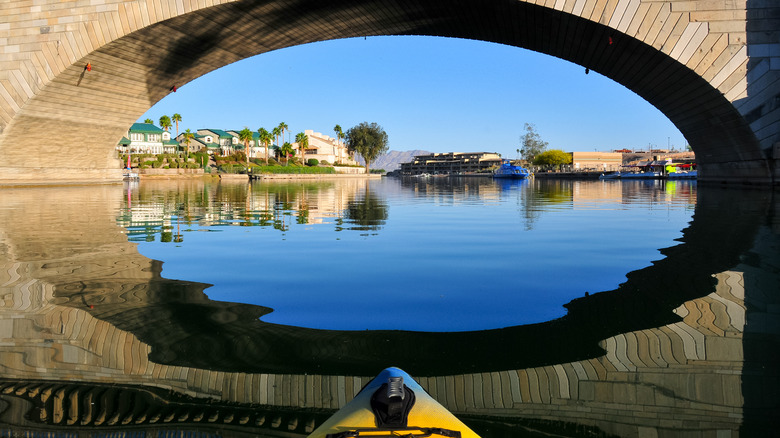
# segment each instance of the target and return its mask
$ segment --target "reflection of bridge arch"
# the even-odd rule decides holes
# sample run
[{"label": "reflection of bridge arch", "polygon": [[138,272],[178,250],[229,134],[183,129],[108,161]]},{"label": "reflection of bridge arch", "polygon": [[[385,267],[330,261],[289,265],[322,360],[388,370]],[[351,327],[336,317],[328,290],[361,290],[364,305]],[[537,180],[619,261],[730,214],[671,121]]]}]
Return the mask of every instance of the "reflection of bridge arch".
[{"label": "reflection of bridge arch", "polygon": [[[115,222],[116,208],[88,202],[99,189],[113,194],[117,204],[123,194],[119,186],[92,188],[62,188],[54,193],[72,198],[71,210],[44,201],[53,190],[8,190],[0,200],[0,396],[3,401],[22,399],[46,411],[46,418],[61,427],[122,427],[123,420],[141,429],[175,423],[190,427],[219,423],[250,429],[265,421],[302,432],[320,418],[299,410],[336,409],[351,398],[380,364],[364,365],[364,372],[345,375],[333,367],[327,372],[294,372],[278,367],[269,373],[250,361],[228,363],[218,356],[186,351],[200,344],[229,344],[233,333],[245,334],[238,354],[252,355],[265,334],[252,326],[262,307],[210,301],[202,292],[203,285],[160,278],[160,265],[138,254]],[[568,304],[570,321],[552,321],[542,329],[526,333],[547,343],[558,342],[552,350],[524,349],[527,340],[508,331],[486,331],[495,339],[491,356],[471,368],[468,362],[452,365],[460,370],[420,377],[419,382],[456,414],[566,421],[600,428],[618,435],[638,435],[637,430],[670,428],[699,430],[712,422],[712,415],[720,415],[719,429],[736,431],[754,403],[754,413],[776,409],[776,402],[762,398],[757,383],[774,379],[776,367],[763,365],[772,359],[757,355],[774,329],[756,309],[772,309],[774,289],[760,290],[760,283],[773,286],[778,282],[731,271],[743,258],[777,257],[771,235],[759,235],[769,198],[736,192],[722,198],[702,187],[693,223],[684,233],[683,244],[662,251],[667,258],[628,275],[628,281],[615,291],[594,294]],[[402,333],[355,332],[350,339],[342,333],[275,326],[278,333],[307,333],[311,353],[320,355],[325,365],[344,349],[358,363],[360,352],[381,353],[380,362],[388,362],[401,347],[370,350],[376,344],[406,336]],[[471,336],[467,334],[446,346],[426,349],[432,361],[456,362]],[[129,388],[116,396],[130,404],[113,404],[113,395],[91,409],[84,401],[101,395],[106,386]],[[578,332],[593,330],[592,346],[577,350]],[[157,389],[177,393],[164,400],[165,409],[153,406]],[[295,344],[275,345],[279,356],[290,356]],[[554,338],[557,323],[572,327]],[[504,355],[516,362],[501,368]],[[232,405],[215,412],[210,405]],[[746,303],[753,307],[754,327]],[[271,354],[254,359],[278,359]],[[763,241],[763,249],[752,244]]]},{"label": "reflection of bridge arch", "polygon": [[[393,0],[307,2],[302,0],[280,0],[273,2],[227,1],[215,6],[208,0],[150,2],[109,0],[85,6],[49,0],[48,4],[30,7],[10,5],[0,6],[0,13],[13,18],[1,28],[11,34],[0,57],[0,170],[0,182],[33,179],[112,179],[119,173],[112,147],[136,118],[174,89],[221,66],[267,51],[315,41],[369,35],[433,35],[475,39],[523,47],[575,62],[616,80],[652,103],[673,121],[697,151],[703,178],[770,181],[772,172],[766,159],[769,148],[780,139],[777,111],[773,112],[778,72],[769,61],[772,38],[763,30],[776,6],[757,10],[747,20],[746,2],[618,0],[563,0],[540,2],[505,0],[467,0],[456,5],[441,0],[411,3]],[[58,161],[48,159],[52,137],[58,139]]]}]

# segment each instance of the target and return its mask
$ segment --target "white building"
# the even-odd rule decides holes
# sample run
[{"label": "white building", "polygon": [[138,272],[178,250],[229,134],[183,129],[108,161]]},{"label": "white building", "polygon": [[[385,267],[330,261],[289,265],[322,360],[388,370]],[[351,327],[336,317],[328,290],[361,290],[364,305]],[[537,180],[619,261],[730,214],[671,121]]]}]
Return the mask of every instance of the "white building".
[{"label": "white building", "polygon": [[[330,164],[358,165],[353,156],[348,151],[346,145],[336,139],[312,130],[305,130],[304,133],[308,138],[308,146],[305,152],[305,159],[307,160],[312,158],[321,161],[325,161]],[[297,142],[292,145],[295,150],[300,150]],[[300,151],[296,155],[300,157]]]}]

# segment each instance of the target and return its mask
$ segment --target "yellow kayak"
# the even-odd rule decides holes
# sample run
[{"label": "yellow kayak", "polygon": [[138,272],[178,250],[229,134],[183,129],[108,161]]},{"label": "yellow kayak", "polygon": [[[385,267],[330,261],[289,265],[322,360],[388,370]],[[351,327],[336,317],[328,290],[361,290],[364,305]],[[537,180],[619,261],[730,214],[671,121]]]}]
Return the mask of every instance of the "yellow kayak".
[{"label": "yellow kayak", "polygon": [[387,368],[371,381],[348,403],[309,435],[309,438],[386,437],[443,437],[478,438],[480,437],[435,400],[415,381],[405,372],[397,368]]}]

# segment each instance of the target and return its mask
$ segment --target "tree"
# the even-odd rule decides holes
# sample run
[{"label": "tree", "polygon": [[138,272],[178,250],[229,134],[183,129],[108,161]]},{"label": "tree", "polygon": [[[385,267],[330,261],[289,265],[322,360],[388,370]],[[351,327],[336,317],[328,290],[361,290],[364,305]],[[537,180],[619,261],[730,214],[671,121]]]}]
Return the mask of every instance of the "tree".
[{"label": "tree", "polygon": [[187,152],[189,152],[190,146],[191,141],[194,139],[194,133],[191,132],[189,128],[183,133],[183,136],[184,140],[187,147]]},{"label": "tree", "polygon": [[284,143],[280,150],[280,154],[285,158],[285,164],[287,164],[289,157],[293,155],[294,151],[292,145],[288,142],[284,142]]},{"label": "tree", "polygon": [[152,119],[148,118],[144,120],[144,123],[148,124],[152,124],[153,125],[154,123]]},{"label": "tree", "polygon": [[289,129],[288,125],[284,122],[280,122],[278,126],[279,130],[280,128],[282,138],[282,142],[284,142],[284,133]]},{"label": "tree", "polygon": [[271,135],[266,129],[262,127],[258,129],[259,136],[258,141],[264,145],[265,151],[265,157],[266,165],[268,164],[269,152],[269,145],[271,141]]},{"label": "tree", "polygon": [[[271,133],[275,139],[275,144],[278,146],[276,147],[280,147],[279,141],[279,137],[281,134],[281,128],[278,126],[272,129]],[[283,137],[282,140],[283,142]]]},{"label": "tree", "polygon": [[253,138],[253,132],[247,127],[246,127],[240,131],[238,136],[240,141],[244,144],[245,148],[245,152],[247,167],[249,163],[249,143]]},{"label": "tree", "polygon": [[362,122],[357,126],[350,128],[346,134],[346,141],[349,152],[358,152],[365,160],[366,174],[370,173],[370,162],[387,151],[389,146],[387,133],[383,130],[381,126],[374,122],[370,123],[366,122]]},{"label": "tree", "polygon": [[301,163],[305,163],[305,151],[307,147],[308,149],[309,144],[308,137],[305,133],[301,132],[296,135],[296,143],[298,144],[298,148],[300,152]]},{"label": "tree", "polygon": [[[341,145],[341,140],[345,138],[345,136],[341,126],[338,124],[336,124],[333,129],[336,134],[337,142],[337,144]],[[338,164],[338,160],[337,158],[337,162]]]},{"label": "tree", "polygon": [[159,122],[160,123],[160,127],[166,131],[168,131],[171,127],[172,126],[170,117],[166,115],[161,116]]},{"label": "tree", "polygon": [[179,122],[183,121],[182,120],[182,118],[180,114],[176,113],[171,117],[171,121],[175,123],[176,130],[176,134],[178,137],[179,133]]},{"label": "tree", "polygon": [[521,147],[520,151],[523,157],[530,162],[533,162],[535,157],[543,152],[547,150],[548,143],[542,140],[538,133],[536,131],[535,125],[531,124],[525,123],[524,128],[526,132],[521,138]]},{"label": "tree", "polygon": [[572,163],[572,158],[571,154],[565,152],[557,149],[546,151],[539,154],[534,158],[533,164],[538,165],[555,166],[559,168],[561,165],[568,164]]}]

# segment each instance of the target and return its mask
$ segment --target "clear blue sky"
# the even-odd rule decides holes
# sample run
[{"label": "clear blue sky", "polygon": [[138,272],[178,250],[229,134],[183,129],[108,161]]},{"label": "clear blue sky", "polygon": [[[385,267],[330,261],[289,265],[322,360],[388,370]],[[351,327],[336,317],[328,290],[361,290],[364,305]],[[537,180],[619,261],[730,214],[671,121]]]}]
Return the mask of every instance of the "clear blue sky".
[{"label": "clear blue sky", "polygon": [[681,150],[686,141],[676,127],[654,107],[623,86],[593,71],[586,75],[583,67],[553,57],[514,47],[469,40],[429,37],[369,37],[322,42],[293,47],[256,56],[221,68],[185,85],[159,102],[138,119],[151,118],[156,123],[162,115],[182,114],[180,130],[208,128],[229,129],[270,129],[284,121],[294,133],[309,129],[333,136],[333,125],[340,124],[344,130],[364,121],[378,122],[388,134],[391,150],[421,149],[436,152],[491,151],[514,159],[525,123],[532,123],[549,148],[578,151],[675,146]]}]

